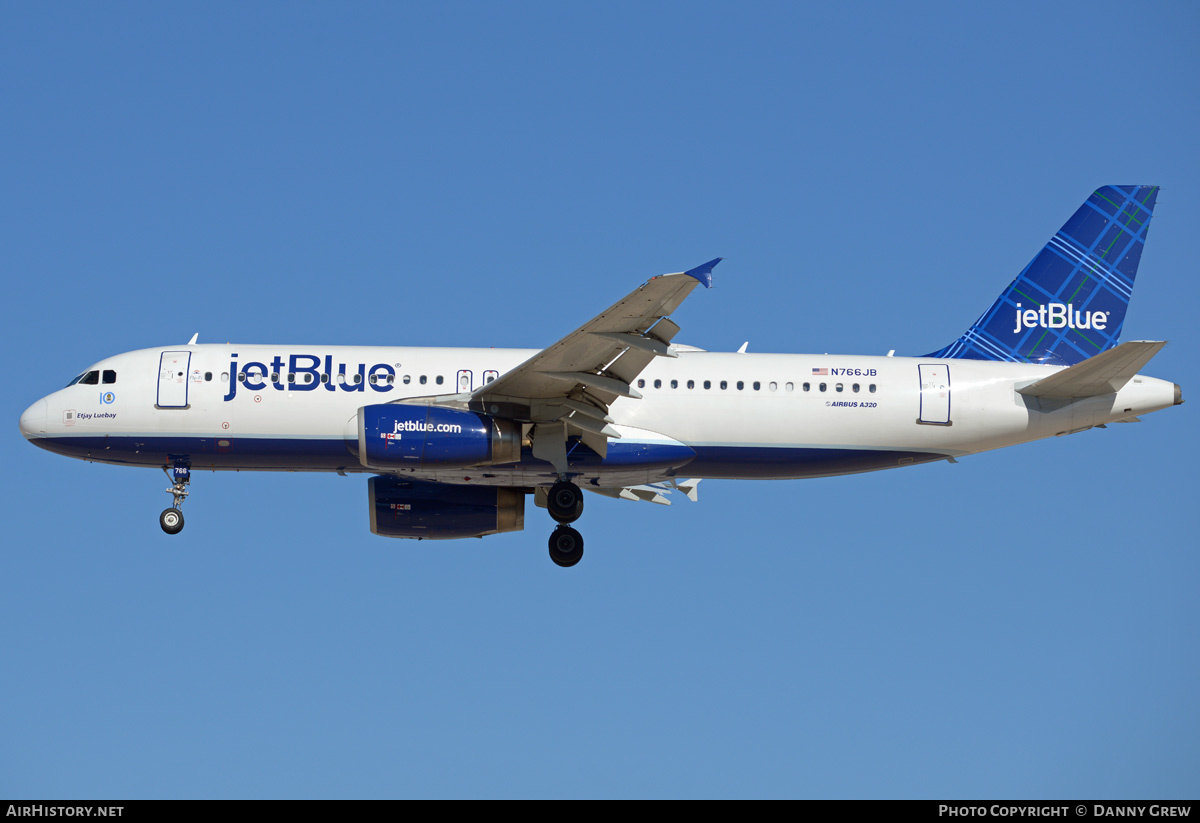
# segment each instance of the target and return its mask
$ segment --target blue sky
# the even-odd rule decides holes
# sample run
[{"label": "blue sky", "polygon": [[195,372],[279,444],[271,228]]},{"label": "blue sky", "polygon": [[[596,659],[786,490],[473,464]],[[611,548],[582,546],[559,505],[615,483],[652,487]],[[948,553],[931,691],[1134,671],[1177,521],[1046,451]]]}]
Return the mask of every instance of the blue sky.
[{"label": "blue sky", "polygon": [[1196,280],[1187,253],[1200,220],[1198,13],[1193,3],[459,4],[28,4],[8,7],[0,34],[0,261],[6,286],[2,338],[9,359],[4,550],[0,554],[0,796],[91,797],[494,796],[1195,797],[1200,791],[1200,738],[1194,404],[1151,415],[1144,422],[902,471],[811,481],[702,483],[699,503],[659,507],[588,497],[585,561],[565,572],[545,557],[549,520],[531,506],[526,532],[436,545],[372,537],[363,477],[198,474],[181,536],[166,538],[155,519],[169,500],[161,473],[73,462],[28,446],[16,430],[19,412],[103,355],[187,341],[510,346],[546,346],[651,276],[725,256],[711,291],[694,294],[677,314],[681,341],[715,350],[923,354],[957,338],[1097,185],[1162,185],[1124,338],[1171,340],[1146,371],[1197,392]]}]

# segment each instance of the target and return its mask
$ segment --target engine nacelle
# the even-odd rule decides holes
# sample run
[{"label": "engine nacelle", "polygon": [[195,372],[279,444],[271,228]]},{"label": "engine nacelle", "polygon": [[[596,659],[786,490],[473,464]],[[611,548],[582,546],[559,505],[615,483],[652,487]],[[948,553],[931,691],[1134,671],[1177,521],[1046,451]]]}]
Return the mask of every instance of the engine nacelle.
[{"label": "engine nacelle", "polygon": [[459,467],[516,462],[520,460],[520,425],[472,412],[430,405],[380,404],[360,408],[358,418],[358,457],[364,467],[381,469]]},{"label": "engine nacelle", "polygon": [[469,486],[442,484],[383,476],[370,477],[368,485],[371,531],[380,536],[422,539],[456,539],[523,530],[525,494],[519,490],[490,486]]}]

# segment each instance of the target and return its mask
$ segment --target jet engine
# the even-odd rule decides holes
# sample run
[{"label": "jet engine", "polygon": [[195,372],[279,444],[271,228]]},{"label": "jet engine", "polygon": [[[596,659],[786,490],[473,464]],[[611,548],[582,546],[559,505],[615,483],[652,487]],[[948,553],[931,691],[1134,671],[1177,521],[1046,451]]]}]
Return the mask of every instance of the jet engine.
[{"label": "jet engine", "polygon": [[430,405],[378,404],[360,408],[357,421],[358,457],[364,467],[382,469],[460,467],[518,462],[520,458],[520,424],[472,412]]},{"label": "jet engine", "polygon": [[423,539],[451,539],[475,537],[523,529],[525,497],[523,490],[488,486],[469,486],[442,484],[384,476],[373,476],[368,481],[371,530],[374,534],[391,537]]}]

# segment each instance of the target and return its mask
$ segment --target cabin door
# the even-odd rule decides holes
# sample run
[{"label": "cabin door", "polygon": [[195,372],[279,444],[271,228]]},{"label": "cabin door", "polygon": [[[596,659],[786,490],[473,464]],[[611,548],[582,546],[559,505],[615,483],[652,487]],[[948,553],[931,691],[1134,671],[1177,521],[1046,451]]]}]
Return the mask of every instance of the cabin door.
[{"label": "cabin door", "polygon": [[156,404],[158,408],[186,408],[188,404],[188,372],[191,353],[186,351],[166,351],[161,353]]}]

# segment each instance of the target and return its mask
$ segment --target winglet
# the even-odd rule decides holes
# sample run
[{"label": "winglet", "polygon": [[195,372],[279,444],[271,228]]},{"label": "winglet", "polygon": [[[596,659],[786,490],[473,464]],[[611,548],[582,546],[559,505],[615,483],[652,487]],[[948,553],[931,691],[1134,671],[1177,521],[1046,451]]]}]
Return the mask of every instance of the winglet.
[{"label": "winglet", "polygon": [[702,265],[684,272],[684,274],[691,276],[698,280],[707,288],[712,288],[712,271],[714,267],[724,259],[719,257]]}]

